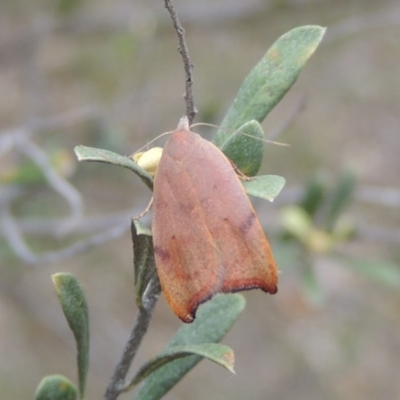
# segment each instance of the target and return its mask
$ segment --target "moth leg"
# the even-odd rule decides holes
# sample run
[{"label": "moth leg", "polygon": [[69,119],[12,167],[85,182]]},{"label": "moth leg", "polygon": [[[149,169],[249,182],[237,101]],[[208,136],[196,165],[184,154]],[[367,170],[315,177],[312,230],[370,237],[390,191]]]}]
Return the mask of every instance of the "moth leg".
[{"label": "moth leg", "polygon": [[149,212],[153,204],[153,196],[147,206],[141,213],[134,217],[132,217],[132,221],[141,219],[141,218]]}]

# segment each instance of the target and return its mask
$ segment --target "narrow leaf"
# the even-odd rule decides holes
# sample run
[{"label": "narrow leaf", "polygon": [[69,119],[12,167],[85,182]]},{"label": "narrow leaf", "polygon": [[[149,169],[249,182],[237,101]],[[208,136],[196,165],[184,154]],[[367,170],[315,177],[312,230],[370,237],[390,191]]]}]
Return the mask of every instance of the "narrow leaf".
[{"label": "narrow leaf", "polygon": [[327,185],[327,178],[323,173],[318,173],[312,177],[306,185],[303,197],[299,205],[308,213],[311,218],[313,218],[320,208],[324,200],[326,195]]},{"label": "narrow leaf", "polygon": [[[182,325],[168,345],[165,351],[174,346],[219,342],[230,329],[244,308],[245,304],[245,300],[243,296],[239,294],[228,294],[226,295],[218,295],[200,307],[193,323]],[[143,383],[134,399],[139,400],[156,400],[161,398],[165,394],[191,369],[202,360],[202,356],[194,355],[177,360],[171,362],[160,368],[149,376]]]},{"label": "narrow leaf", "polygon": [[302,243],[306,242],[313,228],[311,219],[304,209],[298,206],[287,206],[281,210],[280,214],[281,218],[281,222],[285,230],[296,238]]},{"label": "narrow leaf", "polygon": [[131,226],[134,260],[134,279],[136,298],[136,303],[138,307],[142,307],[142,297],[151,279],[157,277],[155,265],[154,252],[151,231],[138,220],[133,220]]},{"label": "narrow leaf", "polygon": [[284,186],[286,182],[284,178],[280,176],[272,175],[265,175],[263,176],[257,176],[247,181],[243,181],[242,183],[247,193],[252,196],[257,197],[268,200],[272,202],[275,198],[280,193]]},{"label": "narrow leaf", "polygon": [[327,212],[326,223],[326,228],[328,231],[332,231],[337,220],[346,207],[350,202],[352,198],[355,188],[356,184],[356,179],[355,175],[351,171],[347,171],[340,176],[337,186],[332,192],[330,196],[329,203],[329,208]]},{"label": "narrow leaf", "polygon": [[192,355],[196,355],[207,358],[212,361],[224,367],[233,373],[234,357],[233,350],[227,346],[215,343],[202,343],[204,344],[190,345],[181,345],[168,348],[142,366],[130,383],[123,391],[128,391],[146,378],[155,371],[165,365],[175,360]]},{"label": "narrow leaf", "polygon": [[262,60],[258,63],[245,79],[234,101],[228,111],[214,139],[214,143],[219,147],[226,139],[230,132],[237,129],[246,122],[254,119],[261,123],[272,109],[282,98],[294,83],[310,57],[314,52],[322,39],[326,29],[319,26],[304,26],[293,29],[279,38],[269,50]]},{"label": "narrow leaf", "polygon": [[84,398],[89,361],[89,319],[87,303],[82,289],[76,277],[68,273],[57,273],[52,276],[53,284],[69,326],[73,333],[77,344],[77,354],[78,374],[80,397]]},{"label": "narrow leaf", "polygon": [[79,162],[80,161],[93,161],[106,163],[121,166],[129,169],[136,173],[148,187],[152,190],[153,186],[153,180],[151,176],[147,171],[142,168],[138,166],[138,164],[128,157],[124,156],[118,154],[108,150],[100,149],[79,145],[74,148],[74,150]]},{"label": "narrow leaf", "polygon": [[78,400],[78,392],[76,387],[70,380],[65,377],[61,375],[53,375],[44,377],[38,386],[37,391],[36,389],[34,400]]}]

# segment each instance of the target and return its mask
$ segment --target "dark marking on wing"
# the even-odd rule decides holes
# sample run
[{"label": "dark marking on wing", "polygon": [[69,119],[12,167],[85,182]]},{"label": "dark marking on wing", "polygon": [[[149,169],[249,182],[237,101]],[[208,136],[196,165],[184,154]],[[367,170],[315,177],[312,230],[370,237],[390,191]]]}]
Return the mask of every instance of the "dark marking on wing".
[{"label": "dark marking on wing", "polygon": [[168,261],[170,258],[170,252],[167,250],[160,248],[162,247],[155,246],[154,248],[154,252],[156,256],[157,256],[163,261]]},{"label": "dark marking on wing", "polygon": [[251,212],[246,219],[244,223],[241,224],[240,229],[243,234],[246,234],[250,229],[253,225],[256,218],[256,215],[252,212]]}]

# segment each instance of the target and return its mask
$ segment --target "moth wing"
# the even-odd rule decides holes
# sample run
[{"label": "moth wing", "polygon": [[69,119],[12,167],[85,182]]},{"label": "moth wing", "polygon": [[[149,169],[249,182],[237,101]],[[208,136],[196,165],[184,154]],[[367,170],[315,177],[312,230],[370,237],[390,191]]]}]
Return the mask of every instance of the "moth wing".
[{"label": "moth wing", "polygon": [[165,148],[155,177],[154,194],[153,236],[157,268],[164,294],[173,311],[185,322],[193,321],[197,306],[219,292],[231,292],[259,288],[267,292],[275,293],[277,289],[277,271],[270,247],[256,215],[244,189],[230,163],[219,149],[193,132],[182,130],[173,133]]},{"label": "moth wing", "polygon": [[167,301],[175,313],[185,322],[191,322],[194,318],[195,312],[199,304],[205,301],[218,291],[221,286],[223,269],[220,263],[220,258],[215,242],[208,229],[204,211],[199,200],[190,168],[187,164],[191,160],[187,156],[193,152],[192,133],[178,131],[173,134],[165,147],[155,177],[153,197],[153,207],[154,211],[152,228],[157,270],[162,288]]}]

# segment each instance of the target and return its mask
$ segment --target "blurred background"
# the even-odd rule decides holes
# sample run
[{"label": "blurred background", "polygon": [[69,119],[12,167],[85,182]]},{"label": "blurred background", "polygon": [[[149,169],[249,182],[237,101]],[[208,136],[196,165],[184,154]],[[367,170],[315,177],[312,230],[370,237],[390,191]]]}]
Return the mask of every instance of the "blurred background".
[{"label": "blurred background", "polygon": [[[400,390],[400,278],[399,274],[400,170],[400,77],[398,63],[400,56],[400,8],[397,0],[202,0],[174,1],[183,26],[194,66],[194,93],[199,121],[219,124],[246,75],[278,37],[297,26],[315,24],[328,27],[325,38],[290,91],[263,123],[264,130],[291,147],[267,145],[262,173],[283,175],[288,183],[276,202],[253,201],[274,250],[281,271],[279,293],[272,297],[258,291],[246,292],[247,308],[223,342],[236,350],[236,376],[205,360],[164,398],[172,399],[396,399]],[[109,149],[128,156],[160,133],[174,129],[185,110],[183,69],[172,24],[161,0],[66,0],[40,1],[2,0],[0,7],[0,390],[2,400],[31,398],[43,375],[60,373],[76,381],[75,344],[52,287],[50,275],[60,271],[76,274],[86,292],[91,317],[91,362],[87,398],[100,399],[128,336],[136,312],[133,289],[132,247],[129,230],[130,218],[144,209],[152,194],[131,171],[103,164],[77,162],[72,149],[78,144]],[[133,367],[137,367],[164,347],[180,324],[161,296],[148,333]],[[339,207],[330,227],[321,216],[334,202]],[[303,220],[300,235],[293,227],[292,215]]]}]

